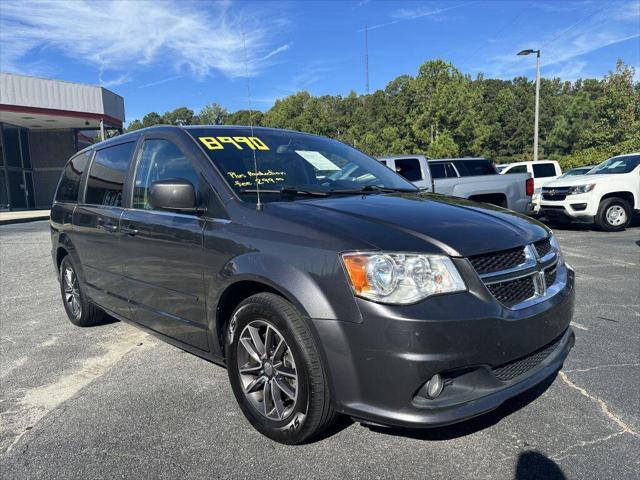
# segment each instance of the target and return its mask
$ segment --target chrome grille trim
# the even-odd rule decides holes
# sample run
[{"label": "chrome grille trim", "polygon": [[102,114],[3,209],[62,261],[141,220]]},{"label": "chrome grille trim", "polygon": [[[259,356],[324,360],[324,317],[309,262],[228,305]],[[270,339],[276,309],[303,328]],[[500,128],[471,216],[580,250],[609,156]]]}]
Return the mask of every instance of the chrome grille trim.
[{"label": "chrome grille trim", "polygon": [[[544,301],[559,293],[567,284],[567,269],[559,259],[557,252],[552,247],[543,257],[539,256],[536,244],[540,245],[541,240],[523,247],[526,261],[514,267],[489,273],[477,274],[493,298],[506,308],[513,310],[520,310]],[[494,286],[511,282],[520,282],[530,276],[535,294],[512,305],[503,303],[493,294]],[[554,279],[553,284],[547,286],[547,279]],[[514,288],[521,288],[520,284],[514,283]],[[555,271],[555,275],[550,274]]]}]

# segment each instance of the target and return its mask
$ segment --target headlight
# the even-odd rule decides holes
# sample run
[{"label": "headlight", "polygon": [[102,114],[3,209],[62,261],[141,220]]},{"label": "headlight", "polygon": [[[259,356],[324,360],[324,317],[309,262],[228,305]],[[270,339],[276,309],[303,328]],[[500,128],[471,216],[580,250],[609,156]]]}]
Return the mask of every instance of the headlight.
[{"label": "headlight", "polygon": [[342,255],[342,260],[355,294],[361,297],[384,303],[399,304],[407,304],[415,302],[436,294],[457,292],[466,290],[466,285],[450,258],[442,255],[430,255],[376,252],[378,253],[346,253]]},{"label": "headlight", "polygon": [[569,187],[567,194],[571,195],[572,194],[578,194],[587,193],[591,191],[592,191],[595,186],[595,184],[585,184],[587,185],[582,185]]}]

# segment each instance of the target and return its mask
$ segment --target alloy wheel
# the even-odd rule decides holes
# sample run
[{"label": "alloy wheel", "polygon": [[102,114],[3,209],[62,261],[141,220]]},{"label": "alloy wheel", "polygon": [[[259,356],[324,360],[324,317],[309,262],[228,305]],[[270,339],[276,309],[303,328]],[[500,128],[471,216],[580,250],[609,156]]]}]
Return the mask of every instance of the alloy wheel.
[{"label": "alloy wheel", "polygon": [[293,411],[296,403],[298,391],[298,377],[296,367],[291,350],[281,333],[270,323],[265,320],[254,320],[245,326],[240,335],[237,350],[238,373],[244,394],[255,409],[263,416],[271,420],[280,421],[286,419]]},{"label": "alloy wheel", "polygon": [[77,275],[75,273],[72,267],[67,265],[64,270],[63,275],[64,300],[74,318],[78,318],[81,316],[82,310],[80,299],[80,295]]}]

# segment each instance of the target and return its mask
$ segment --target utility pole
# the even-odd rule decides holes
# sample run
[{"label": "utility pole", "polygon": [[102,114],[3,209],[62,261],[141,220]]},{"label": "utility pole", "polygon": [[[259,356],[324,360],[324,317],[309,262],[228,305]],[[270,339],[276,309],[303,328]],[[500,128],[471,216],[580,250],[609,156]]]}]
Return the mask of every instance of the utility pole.
[{"label": "utility pole", "polygon": [[540,50],[527,49],[520,52],[516,55],[525,56],[536,53],[536,80],[535,103],[534,130],[534,138],[533,161],[538,161],[539,118],[539,106],[540,84]]},{"label": "utility pole", "polygon": [[365,24],[365,71],[366,89],[366,93],[368,96],[370,92],[369,85],[369,72],[368,51],[368,26],[369,25]]}]

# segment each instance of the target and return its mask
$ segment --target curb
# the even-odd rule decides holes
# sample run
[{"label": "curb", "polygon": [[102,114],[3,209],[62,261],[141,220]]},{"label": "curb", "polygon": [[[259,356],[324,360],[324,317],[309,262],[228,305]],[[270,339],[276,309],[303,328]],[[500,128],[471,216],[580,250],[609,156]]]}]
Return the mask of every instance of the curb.
[{"label": "curb", "polygon": [[51,217],[48,215],[44,216],[33,217],[23,218],[18,218],[6,220],[0,220],[0,226],[5,225],[15,224],[26,223],[37,221],[47,220]]}]

